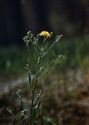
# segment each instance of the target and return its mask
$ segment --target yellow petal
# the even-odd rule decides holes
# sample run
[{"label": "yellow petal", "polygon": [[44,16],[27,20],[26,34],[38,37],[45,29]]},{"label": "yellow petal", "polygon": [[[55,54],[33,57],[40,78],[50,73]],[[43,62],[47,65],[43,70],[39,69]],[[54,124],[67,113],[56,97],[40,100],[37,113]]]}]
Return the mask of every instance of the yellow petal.
[{"label": "yellow petal", "polygon": [[50,37],[50,33],[47,31],[43,31],[38,35],[46,37]]}]

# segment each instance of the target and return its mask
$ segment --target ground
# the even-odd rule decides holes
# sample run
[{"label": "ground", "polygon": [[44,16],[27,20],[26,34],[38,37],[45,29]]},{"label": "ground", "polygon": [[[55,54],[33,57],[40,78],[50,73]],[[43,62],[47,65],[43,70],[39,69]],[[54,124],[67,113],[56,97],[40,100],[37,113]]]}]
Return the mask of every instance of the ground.
[{"label": "ground", "polygon": [[[65,76],[64,73],[57,72],[57,73],[52,72],[50,73],[49,74],[44,81],[46,83],[44,91],[43,102],[42,102],[44,109],[45,124],[48,125],[46,124],[55,125],[53,124],[62,125],[88,125],[89,123],[89,82],[89,72],[88,68],[86,71],[79,69],[75,69],[77,70],[69,70],[65,71]],[[16,120],[8,111],[8,109],[13,109],[16,114],[19,109],[19,103],[18,98],[16,94],[16,90],[20,88],[23,92],[23,94],[26,98],[24,99],[26,103],[29,103],[30,97],[29,92],[27,86],[28,81],[24,81],[23,85],[22,83],[21,83],[8,90],[8,92],[3,92],[2,96],[0,96],[0,121],[1,125],[16,125]],[[40,82],[39,85],[41,86]],[[41,82],[42,84],[42,81]]]}]

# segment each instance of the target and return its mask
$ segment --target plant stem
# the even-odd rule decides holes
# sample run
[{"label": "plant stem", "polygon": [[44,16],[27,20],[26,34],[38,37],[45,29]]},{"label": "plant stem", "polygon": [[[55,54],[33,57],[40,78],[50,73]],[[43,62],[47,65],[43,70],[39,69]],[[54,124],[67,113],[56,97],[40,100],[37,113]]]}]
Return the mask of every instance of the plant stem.
[{"label": "plant stem", "polygon": [[31,106],[30,119],[30,125],[32,125],[32,121],[33,109],[34,97],[35,91],[32,91],[32,101]]},{"label": "plant stem", "polygon": [[37,81],[37,77],[36,75],[36,80],[34,86],[34,88],[32,90],[32,100],[31,105],[30,118],[30,124],[28,125],[33,125],[33,121],[32,120],[33,114],[34,102],[35,92]]}]

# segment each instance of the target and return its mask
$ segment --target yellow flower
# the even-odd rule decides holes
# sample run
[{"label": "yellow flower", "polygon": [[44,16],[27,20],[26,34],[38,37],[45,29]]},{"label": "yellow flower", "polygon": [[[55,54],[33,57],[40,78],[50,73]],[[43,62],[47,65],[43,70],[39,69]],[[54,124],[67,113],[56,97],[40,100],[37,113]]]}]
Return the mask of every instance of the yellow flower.
[{"label": "yellow flower", "polygon": [[47,31],[43,31],[38,35],[41,36],[46,37],[50,37],[50,33]]}]

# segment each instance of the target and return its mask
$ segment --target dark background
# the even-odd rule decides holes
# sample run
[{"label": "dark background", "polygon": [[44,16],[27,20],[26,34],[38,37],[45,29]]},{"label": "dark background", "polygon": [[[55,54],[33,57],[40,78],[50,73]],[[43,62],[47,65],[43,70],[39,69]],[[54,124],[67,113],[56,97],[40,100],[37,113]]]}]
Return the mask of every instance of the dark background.
[{"label": "dark background", "polygon": [[7,45],[16,44],[21,45],[22,43],[22,39],[26,32],[30,30],[35,34],[43,30],[46,30],[54,32],[57,34],[62,34],[66,36],[64,37],[79,36],[85,36],[89,31],[89,0],[48,0],[42,1],[44,0],[0,0],[0,45],[7,46]]},{"label": "dark background", "polygon": [[[58,33],[58,35],[62,34],[63,36],[53,48],[48,55],[49,57],[43,59],[42,66],[40,70],[53,58],[53,62],[58,55],[63,55],[63,56],[56,67],[52,67],[52,69],[46,77],[38,83],[37,88],[38,90],[42,85],[45,86],[42,102],[43,108],[45,114],[41,113],[45,116],[41,120],[45,119],[45,125],[85,125],[89,125],[89,0],[0,0],[0,125],[17,125],[17,121],[21,119],[28,119],[26,118],[30,118],[27,116],[24,118],[23,114],[25,115],[29,113],[23,112],[22,106],[18,97],[16,93],[17,90],[21,90],[21,96],[24,103],[23,108],[24,106],[28,112],[30,108],[31,107],[27,108],[31,100],[31,92],[28,86],[28,73],[25,68],[26,64],[30,64],[30,68],[36,68],[36,60],[34,64],[34,52],[29,43],[29,48],[27,48],[23,40],[23,37],[26,36],[29,30],[35,35],[39,34],[42,30],[46,30],[53,33],[52,39],[47,39],[48,45],[54,42]],[[10,111],[11,109],[13,113],[11,115]],[[40,125],[39,121],[36,125]],[[21,116],[19,115],[21,110]],[[48,67],[50,68],[50,64]],[[39,74],[40,72],[36,73]],[[24,122],[25,125],[27,124]]]}]

